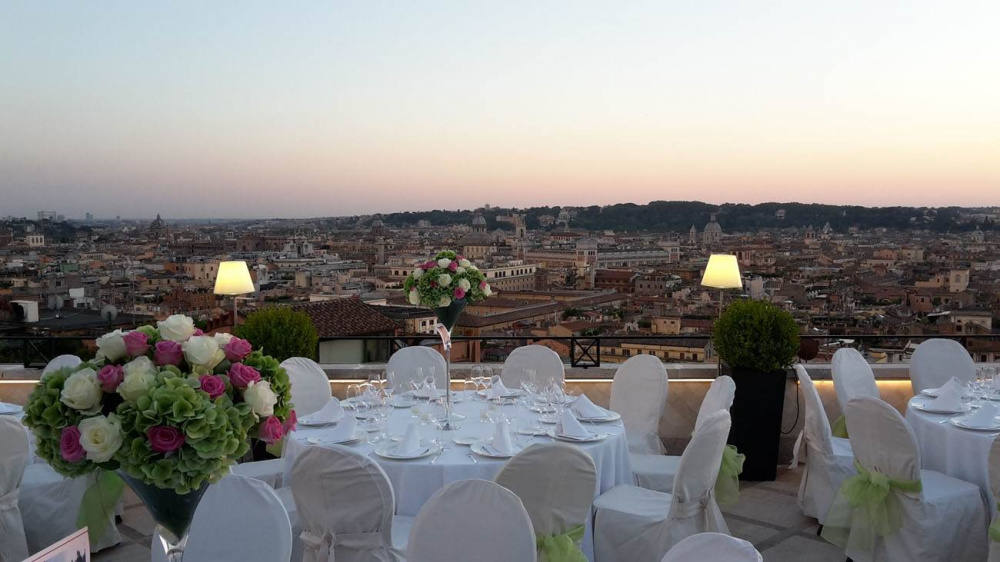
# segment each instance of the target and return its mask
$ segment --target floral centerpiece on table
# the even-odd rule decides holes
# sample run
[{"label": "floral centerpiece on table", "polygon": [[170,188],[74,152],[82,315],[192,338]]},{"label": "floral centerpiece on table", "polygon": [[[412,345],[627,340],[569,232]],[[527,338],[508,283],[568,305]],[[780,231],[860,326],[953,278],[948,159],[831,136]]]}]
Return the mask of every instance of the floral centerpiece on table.
[{"label": "floral centerpiece on table", "polygon": [[[247,341],[228,334],[203,335],[190,317],[176,314],[163,321],[131,331],[116,330],[98,338],[96,359],[46,374],[28,399],[24,421],[36,437],[38,454],[63,476],[78,477],[97,471],[96,483],[85,494],[79,523],[88,525],[97,540],[121,491],[121,481],[114,477],[116,470],[146,502],[157,521],[178,540],[185,534],[195,507],[207,484],[218,480],[250,449],[249,438],[257,438],[273,444],[295,427],[296,417],[291,403],[289,378],[276,360],[251,347]],[[190,513],[164,514],[171,506],[150,505],[164,495],[156,489],[187,497]]]},{"label": "floral centerpiece on table", "polygon": [[492,290],[483,273],[467,259],[449,250],[439,252],[433,259],[418,266],[404,281],[404,289],[411,304],[434,309],[439,319],[450,332],[461,311],[467,303],[481,301],[492,295]]}]

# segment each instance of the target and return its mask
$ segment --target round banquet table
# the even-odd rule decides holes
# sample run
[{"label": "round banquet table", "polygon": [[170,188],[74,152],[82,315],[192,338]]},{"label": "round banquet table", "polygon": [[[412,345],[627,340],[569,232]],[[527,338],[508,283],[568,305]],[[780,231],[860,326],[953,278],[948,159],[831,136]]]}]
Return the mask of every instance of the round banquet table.
[{"label": "round banquet table", "polygon": [[[372,444],[362,441],[349,447],[370,456],[384,469],[392,484],[395,494],[396,514],[414,517],[426,501],[438,490],[450,482],[468,479],[493,480],[507,460],[472,455],[469,447],[455,444],[450,440],[457,436],[490,439],[495,425],[479,421],[482,401],[478,399],[462,398],[452,406],[455,413],[467,416],[459,422],[459,429],[441,433],[434,424],[418,425],[422,440],[443,436],[447,448],[432,465],[433,456],[421,459],[396,461],[379,457],[372,450],[381,443]],[[608,433],[609,437],[599,442],[575,444],[590,455],[594,461],[598,476],[595,497],[618,485],[634,483],[630,465],[624,428],[621,421],[584,425],[592,431]],[[295,456],[305,447],[323,445],[309,443],[310,438],[321,440],[331,431],[330,427],[312,428],[299,425],[285,449],[286,466],[291,466]],[[394,408],[386,426],[390,436],[402,436],[410,422],[415,420],[409,408]],[[550,443],[556,441],[546,436],[534,437],[516,435],[512,430],[511,435],[520,441],[515,444],[525,447],[535,443]],[[593,560],[593,541],[589,521],[582,546],[589,560]],[[518,405],[517,417],[519,421],[525,416],[532,416],[537,419],[538,415]],[[554,425],[539,424],[544,428],[553,428]],[[459,391],[452,396],[463,394]]]},{"label": "round banquet table", "polygon": [[926,404],[934,399],[924,395],[917,395],[909,401],[905,417],[916,437],[920,452],[921,468],[936,471],[979,486],[990,513],[996,514],[996,500],[990,488],[989,469],[989,451],[995,439],[1000,433],[965,429],[953,425],[948,421],[955,416],[948,414],[934,414],[912,408],[914,404]]}]

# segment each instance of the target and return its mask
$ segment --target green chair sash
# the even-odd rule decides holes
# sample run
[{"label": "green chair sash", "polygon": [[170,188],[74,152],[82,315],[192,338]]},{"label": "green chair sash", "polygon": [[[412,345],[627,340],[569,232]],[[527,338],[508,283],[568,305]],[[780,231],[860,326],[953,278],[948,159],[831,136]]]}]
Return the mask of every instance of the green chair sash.
[{"label": "green chair sash", "polygon": [[583,540],[585,529],[584,525],[578,525],[568,529],[564,534],[550,535],[537,537],[536,542],[540,556],[539,560],[545,560],[549,562],[587,562],[586,556],[579,550],[578,543]]},{"label": "green chair sash", "polygon": [[95,474],[93,483],[86,489],[81,502],[77,520],[78,529],[87,527],[89,535],[95,543],[100,540],[110,523],[118,502],[123,495],[124,483],[114,471],[98,469]]},{"label": "green chair sash", "polygon": [[739,476],[742,472],[745,459],[745,455],[739,453],[734,445],[726,445],[723,451],[722,459],[717,479],[715,485],[715,494],[717,503],[721,505],[728,505],[737,504],[739,497]]},{"label": "green chair sash", "polygon": [[[1000,542],[1000,516],[995,517],[988,529],[990,540],[996,542]],[[1000,503],[997,504],[997,509],[1000,510]]]},{"label": "green chair sash", "polygon": [[848,430],[846,424],[846,419],[844,415],[842,415],[833,422],[832,429],[832,435],[835,437],[849,439]]},{"label": "green chair sash", "polygon": [[871,552],[874,548],[876,539],[893,534],[901,528],[900,501],[897,493],[922,493],[922,484],[920,480],[911,481],[894,479],[878,471],[869,471],[855,461],[857,475],[847,478],[843,483],[827,515],[821,536],[832,543],[848,549]]}]

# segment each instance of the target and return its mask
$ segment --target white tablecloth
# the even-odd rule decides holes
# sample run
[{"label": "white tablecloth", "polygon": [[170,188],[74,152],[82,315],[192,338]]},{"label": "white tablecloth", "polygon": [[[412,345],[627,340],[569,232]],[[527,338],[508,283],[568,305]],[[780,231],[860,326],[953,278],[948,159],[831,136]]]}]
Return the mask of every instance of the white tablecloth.
[{"label": "white tablecloth", "polygon": [[905,417],[915,434],[919,445],[922,468],[939,472],[979,486],[991,515],[996,512],[996,501],[990,488],[988,459],[990,449],[994,440],[1000,432],[988,432],[964,429],[955,426],[947,421],[954,416],[928,413],[912,408],[913,404],[927,404],[933,399],[919,394],[910,400]]},{"label": "white tablecloth", "polygon": [[[373,453],[373,445],[363,442],[351,446],[357,450],[368,454],[380,464],[386,472],[394,488],[397,515],[415,516],[431,495],[450,482],[472,478],[493,480],[506,461],[476,456],[476,463],[471,459],[469,447],[456,445],[450,439],[456,436],[472,436],[486,439],[492,436],[493,424],[480,422],[481,401],[465,399],[455,404],[455,412],[466,416],[458,430],[443,433],[449,447],[432,465],[430,458],[407,461],[394,461],[381,458]],[[577,445],[593,457],[598,473],[598,485],[594,497],[618,485],[633,483],[624,428],[620,421],[606,424],[587,424],[588,429],[612,434],[603,441]],[[308,428],[300,426],[286,447],[285,455],[289,464],[308,442],[309,437],[323,438],[331,428]],[[402,435],[410,421],[414,420],[409,408],[396,408],[388,421],[388,430],[391,435]],[[583,545],[588,558],[593,560],[593,544],[589,523]],[[435,438],[439,432],[434,425],[421,425],[421,439]],[[538,443],[554,442],[552,438],[520,436],[522,446]],[[518,417],[538,415],[518,406]],[[542,425],[550,429],[554,425]]]}]

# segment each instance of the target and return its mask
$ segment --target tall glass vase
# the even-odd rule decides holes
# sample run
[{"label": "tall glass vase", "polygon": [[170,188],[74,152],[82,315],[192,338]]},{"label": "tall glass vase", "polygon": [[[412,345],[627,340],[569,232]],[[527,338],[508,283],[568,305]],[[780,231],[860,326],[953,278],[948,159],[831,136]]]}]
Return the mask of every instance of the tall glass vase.
[{"label": "tall glass vase", "polygon": [[454,300],[448,307],[437,307],[433,309],[439,322],[437,329],[442,339],[446,362],[446,382],[445,386],[446,396],[446,415],[441,427],[445,431],[458,429],[458,425],[452,421],[451,374],[450,376],[451,350],[452,346],[451,337],[452,331],[467,303],[466,299]]},{"label": "tall glass vase", "polygon": [[182,562],[192,520],[196,509],[208,486],[207,482],[200,488],[185,494],[179,494],[173,490],[160,488],[128,475],[120,470],[119,475],[144,503],[156,523],[156,528],[169,562]]}]

